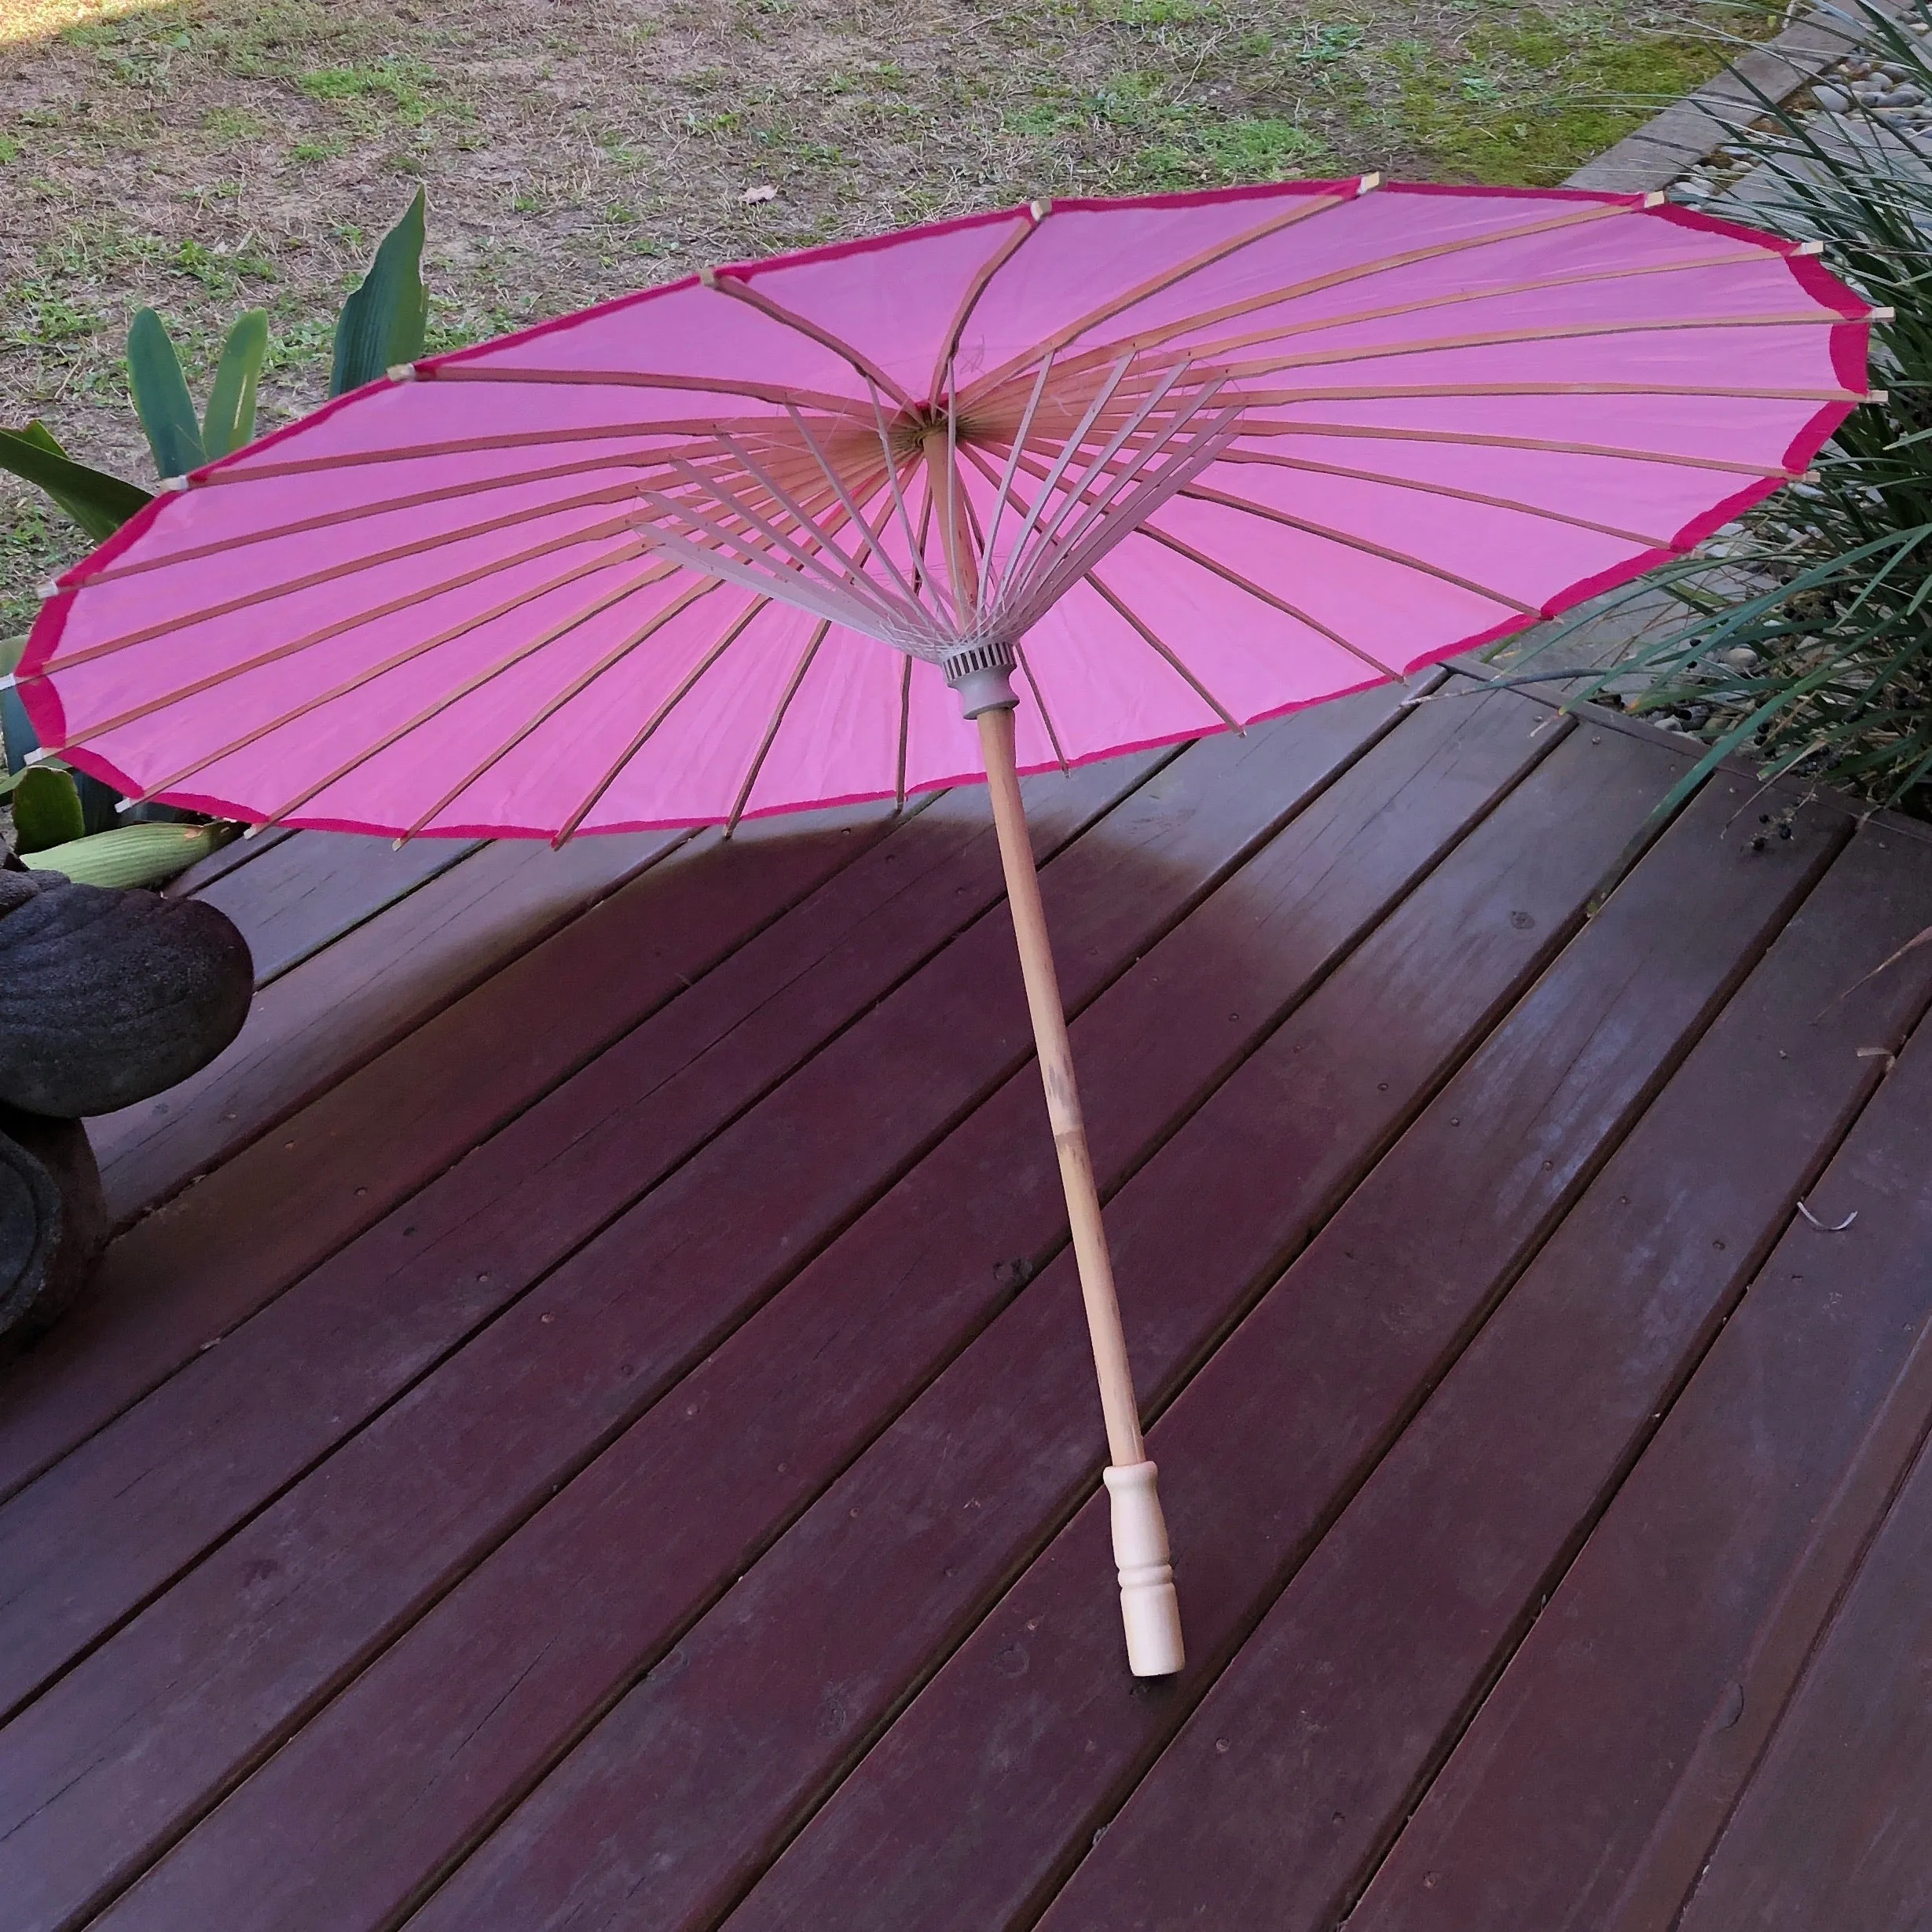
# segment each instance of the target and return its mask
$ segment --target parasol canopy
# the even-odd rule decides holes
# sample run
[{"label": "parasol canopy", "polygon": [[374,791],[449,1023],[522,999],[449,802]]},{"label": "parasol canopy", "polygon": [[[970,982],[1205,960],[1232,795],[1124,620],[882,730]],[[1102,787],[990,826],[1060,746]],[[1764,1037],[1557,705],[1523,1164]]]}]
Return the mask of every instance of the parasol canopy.
[{"label": "parasol canopy", "polygon": [[1041,203],[701,275],[468,350],[421,361],[174,483],[49,592],[17,674],[42,744],[126,792],[251,819],[397,834],[548,836],[724,821],[988,779],[1101,1387],[1128,1659],[1141,1675],[1178,1670],[1183,1648],[1154,1465],[1146,1459],[1017,775],[1230,728],[1374,684],[1508,635],[1688,548],[1802,469],[1864,390],[1868,307],[1800,247],[1648,196],[1377,186],[1366,178],[1121,202]]},{"label": "parasol canopy", "polygon": [[20,685],[43,742],[121,789],[247,819],[387,833],[558,836],[712,820],[912,793],[979,776],[979,750],[941,666],[975,643],[1017,657],[1018,762],[1028,772],[1238,725],[1381,680],[1508,634],[1688,547],[1803,467],[1864,388],[1865,305],[1794,245],[1650,197],[1394,187],[1352,181],[1011,210],[706,274],[405,368],[191,476],[60,581],[29,640]]}]

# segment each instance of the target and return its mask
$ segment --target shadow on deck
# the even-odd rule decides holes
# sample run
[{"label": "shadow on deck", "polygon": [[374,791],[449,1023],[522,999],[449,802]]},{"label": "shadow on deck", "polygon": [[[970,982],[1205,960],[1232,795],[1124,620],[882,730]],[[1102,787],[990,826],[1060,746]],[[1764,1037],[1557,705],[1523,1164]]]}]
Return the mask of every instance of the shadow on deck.
[{"label": "shadow on deck", "polygon": [[984,797],[685,834],[481,847],[273,835],[227,851],[192,884],[249,932],[266,983],[241,1040],[196,1081],[93,1128],[123,1233],[90,1300],[0,1380],[0,1923],[9,1932],[433,1932],[728,1927],[731,1932],[1131,1932],[1135,1927],[1435,1932],[1904,1927],[1932,1912],[1926,1571],[1932,1559],[1932,948],[1862,977],[1932,919],[1932,841],[1923,829],[1721,774],[1668,825],[1647,816],[1686,763],[1671,740],[1516,693],[1399,705],[1384,691],[1189,749],[1028,783],[1139,1384],[1176,1543],[1190,1668],[1153,1685],[1125,1674],[1098,1482],[1098,1413]]}]

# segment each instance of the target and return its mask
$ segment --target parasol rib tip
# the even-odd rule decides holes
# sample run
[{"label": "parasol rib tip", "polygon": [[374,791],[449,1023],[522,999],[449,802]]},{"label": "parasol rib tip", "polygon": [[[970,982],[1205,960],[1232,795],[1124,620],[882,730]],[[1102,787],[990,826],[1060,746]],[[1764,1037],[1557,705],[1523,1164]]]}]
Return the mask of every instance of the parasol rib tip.
[{"label": "parasol rib tip", "polygon": [[419,372],[415,365],[410,361],[390,366],[386,371],[387,379],[395,384],[412,382],[417,379]]},{"label": "parasol rib tip", "polygon": [[1369,193],[1380,185],[1383,178],[1380,173],[1377,171],[1366,174],[1359,178],[1356,190],[1358,196]]},{"label": "parasol rib tip", "polygon": [[1643,196],[1641,205],[1646,209],[1656,207],[1665,203],[1668,198],[1667,194],[1663,191],[1648,191]]},{"label": "parasol rib tip", "polygon": [[62,587],[58,582],[49,580],[36,587],[35,595],[42,602],[48,601],[61,594]]},{"label": "parasol rib tip", "polygon": [[1889,403],[1889,393],[1883,390],[1875,390],[1867,393],[1861,400],[1866,403],[1881,405]]},{"label": "parasol rib tip", "polygon": [[186,492],[190,488],[190,479],[186,475],[166,477],[161,479],[158,487],[159,492],[171,493]]},{"label": "parasol rib tip", "polygon": [[1036,199],[1029,203],[1028,211],[1036,224],[1043,222],[1053,211],[1053,202],[1049,199]]},{"label": "parasol rib tip", "polygon": [[1890,306],[1878,306],[1870,310],[1864,318],[1867,322],[1888,323],[1896,319],[1896,310]]},{"label": "parasol rib tip", "polygon": [[1793,255],[1801,257],[1816,257],[1822,255],[1825,246],[1822,240],[1813,239],[1799,243],[1792,251]]}]

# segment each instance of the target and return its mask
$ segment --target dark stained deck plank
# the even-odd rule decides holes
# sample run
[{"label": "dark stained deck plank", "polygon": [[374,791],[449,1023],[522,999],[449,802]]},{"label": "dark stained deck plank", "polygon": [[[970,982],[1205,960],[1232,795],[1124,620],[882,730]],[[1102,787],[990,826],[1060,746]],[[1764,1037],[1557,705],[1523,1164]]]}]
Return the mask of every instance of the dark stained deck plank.
[{"label": "dark stained deck plank", "polygon": [[1282,1928],[1331,1925],[1350,1903],[1619,1481],[1879,1079],[1878,1062],[1854,1057],[1871,1028],[1815,1017],[1844,981],[1831,948],[1774,948],[1542,1249],[1295,1578],[1040,1922],[1054,1930],[1240,1923],[1258,1910]]},{"label": "dark stained deck plank", "polygon": [[700,834],[524,955],[114,1241],[84,1298],[47,1337],[0,1369],[0,1497],[11,1495],[226,1333],[717,965],[886,834],[890,817],[882,810],[750,822],[724,850],[716,834]]},{"label": "dark stained deck plank", "polygon": [[1120,1671],[1117,1612],[1094,1581],[1108,1564],[1104,1498],[1087,1504],[831,1798],[730,1922],[735,1932],[838,1920],[852,1932],[908,1926],[977,1928],[1027,1923],[1199,1698],[1552,1226],[1637,1116],[1784,916],[1809,868],[1745,863],[1720,835],[1731,801],[1708,798],[1676,825],[1449,1083],[1150,1432],[1179,1546],[1190,1666],[1175,1683],[1135,1687]]},{"label": "dark stained deck plank", "polygon": [[391,840],[350,834],[310,832],[297,840],[282,840],[251,863],[201,885],[192,895],[227,914],[247,939],[259,988],[475,853],[482,841],[416,839],[398,849]]},{"label": "dark stained deck plank", "polygon": [[[1835,1236],[1795,1219],[1392,1850],[1350,1922],[1362,1932],[1535,1932],[1563,1925],[1632,1932],[1671,1925],[1785,1701],[1793,1679],[1932,1418],[1932,1208],[1923,1160],[1907,1153],[1924,1128],[1932,1039],[1919,1039],[1808,1200],[1828,1224],[1859,1210],[1855,1227]],[[1932,849],[1868,829],[1814,896],[1799,932],[1818,955],[1812,977],[1829,999],[1873,964],[1932,922]],[[1848,994],[1835,1034],[1839,1053],[1888,1038],[1932,993],[1932,959],[1920,954]],[[1847,1913],[1845,1927],[1909,1923],[1879,1914]]]},{"label": "dark stained deck plank", "polygon": [[[546,1278],[456,1351],[316,1472],[53,1686],[12,1725],[0,1761],[8,1826],[0,1843],[0,1886],[28,1926],[60,1923],[117,1886],[272,1740],[577,1471],[1025,1061],[1027,1028],[1004,911],[984,917]],[[1076,1011],[1298,808],[1336,763],[1342,718],[1211,741],[1184,753],[1044,870],[1069,1003]],[[493,1275],[510,1228],[461,1270],[438,1268],[398,1313],[460,1340],[466,1299],[493,1314],[503,1296],[469,1271],[486,1260]],[[251,1326],[279,1343],[278,1322],[327,1314],[321,1302],[285,1296]],[[474,1198],[446,1239],[473,1239],[493,1198]],[[264,1366],[294,1376],[304,1351],[275,1345]],[[237,1620],[237,1604],[258,1607],[261,1621]],[[273,1568],[247,1570],[264,1551]]]},{"label": "dark stained deck plank", "polygon": [[[454,1875],[412,1923],[423,1932],[478,1923],[711,1925],[904,1697],[1092,1487],[1102,1450],[1072,1259],[1065,1250],[715,1607]],[[1600,877],[1679,765],[1666,753],[1577,734],[1555,749],[1266,1040],[1114,1197],[1108,1213],[1142,1399],[1157,1407],[1218,1341],[1425,1100],[1443,1073],[1558,949]],[[1110,1567],[1102,1555],[1087,1581],[1118,1632]]]},{"label": "dark stained deck plank", "polygon": [[264,827],[252,835],[234,839],[178,874],[161,889],[163,896],[194,896],[214,883],[288,840],[310,836],[293,827]]},{"label": "dark stained deck plank", "polygon": [[[1932,1857],[1928,1857],[1927,1823],[1932,1817],[1932,1714],[1927,1689],[1932,1654],[1932,1457],[1921,1451],[1726,1830],[1719,1839],[1681,1919],[1682,1932],[1810,1932],[1842,1927],[1903,1932],[1932,1920]],[[1862,1256],[1887,1283],[1906,1270],[1917,1277],[1919,1309],[1932,1270],[1932,1198],[1928,1198],[1923,1149],[1932,1082],[1932,1028],[1922,1028],[1890,1083],[1889,1139],[1860,1161],[1842,1161],[1820,1191],[1820,1208],[1835,1221],[1857,1209]],[[1927,1329],[1923,1314],[1913,1351],[1918,1428],[1923,1432]]]},{"label": "dark stained deck plank", "polygon": [[[969,790],[940,799],[748,946],[398,1213],[401,1222],[367,1235],[281,1312],[163,1389],[0,1510],[0,1710],[10,1709],[51,1674],[405,1385],[410,1369],[424,1366],[603,1226],[997,899],[984,797]],[[1116,801],[1158,760],[1143,757],[1042,784],[1037,837],[1047,854]],[[410,1351],[382,1304],[409,1302],[416,1322],[447,1302],[449,1278],[489,1285],[489,1293],[460,1296],[454,1329],[414,1335]],[[339,1280],[371,1330],[361,1349],[344,1347],[339,1333],[347,1317]],[[976,889],[962,891],[959,862],[980,858]],[[319,1343],[329,1349],[319,1376],[308,1362]]]},{"label": "dark stained deck plank", "polygon": [[[1065,1242],[1063,1211],[1028,1066],[871,1212],[378,1663],[116,1908],[107,1923],[185,1923],[236,1910],[222,1890],[235,1843],[255,1841],[266,1819],[277,1844],[272,1876],[257,1870],[245,1909],[258,1924],[383,1924],[478,1828],[478,1813],[504,1808],[601,1707],[1012,1294],[992,1265],[1003,1253],[1033,1266]],[[1128,1168],[1424,868],[1550,746],[1531,739],[1531,708],[1511,700],[1480,718],[1413,718],[1315,801],[1076,1020],[1103,1176]],[[372,1782],[390,1795],[381,1806],[365,1802]]]},{"label": "dark stained deck plank", "polygon": [[280,1121],[683,841],[684,833],[651,833],[577,840],[555,852],[541,842],[502,841],[486,846],[259,993],[237,1039],[207,1068],[157,1098],[89,1123],[113,1220],[126,1223]]}]

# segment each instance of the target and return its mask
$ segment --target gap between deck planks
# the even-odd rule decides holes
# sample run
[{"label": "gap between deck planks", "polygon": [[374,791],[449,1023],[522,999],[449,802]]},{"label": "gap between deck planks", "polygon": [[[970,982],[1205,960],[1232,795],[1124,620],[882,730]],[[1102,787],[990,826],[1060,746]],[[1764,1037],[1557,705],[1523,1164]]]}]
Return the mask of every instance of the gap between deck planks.
[{"label": "gap between deck planks", "polygon": [[[955,1349],[1012,1295],[991,1265],[1003,1252],[1036,1262],[1065,1241],[1062,1214],[1031,1068],[1021,1068],[1002,1094],[697,1373],[486,1566],[483,1597],[514,1607],[508,1622],[478,1609],[477,1587],[465,1586],[332,1709],[316,1734],[250,1782],[202,1839],[215,1853],[263,1803],[292,1776],[324,1784],[302,1810],[319,1828],[301,1857],[284,1831],[277,1866],[291,1881],[266,1901],[258,1880],[247,1908],[258,1917],[313,1908],[317,1865],[372,1887],[368,1898],[332,1896],[326,1909],[372,1923],[477,1825],[478,1777],[515,1778],[543,1769],[545,1740],[583,1723],[614,1672],[621,1688],[627,1659],[612,1643],[650,1644],[649,1624],[715,1575],[725,1582],[838,1465],[838,1443],[873,1428],[894,1380],[915,1392],[934,1349]],[[1230,1062],[1348,937],[1550,744],[1530,738],[1534,712],[1511,700],[1471,728],[1409,725],[1327,792],[1079,1020],[1102,1171],[1111,1174]],[[509,1639],[535,1643],[545,1668],[527,1682],[527,1701],[499,1713],[519,1743],[475,1769],[476,1753],[504,1742],[496,1725],[445,1767],[449,1747],[478,1728],[469,1708],[389,1724],[420,1681],[426,1694],[502,1703],[500,1683],[521,1666],[494,1652]],[[570,1527],[611,1489],[641,1481],[650,1491],[680,1498],[641,1569],[621,1539]],[[344,1753],[399,1794],[431,1780],[419,1804],[342,1809]],[[167,1885],[137,1892],[121,1910],[136,1917],[168,1911]],[[444,1630],[487,1651],[453,1666],[438,1644]],[[1226,980],[1237,961],[1253,997],[1230,1016]],[[163,1868],[176,1883],[211,1862],[189,1851]],[[1151,1024],[1179,1011],[1193,1025],[1165,1038]],[[339,1741],[367,1713],[382,1732]],[[561,1538],[570,1547],[560,1569],[543,1553]],[[568,1582],[568,1604],[551,1604],[552,1580]],[[196,1896],[185,1915],[227,1908]],[[384,1845],[387,1828],[414,1835]]]},{"label": "gap between deck planks", "polygon": [[[1835,1236],[1795,1219],[1403,1831],[1351,1920],[1364,1932],[1448,1932],[1476,1924],[1506,1932],[1571,1924],[1626,1932],[1672,1924],[1741,1784],[1784,1706],[1791,1683],[1932,1415],[1926,1333],[1932,1311],[1932,1237],[1923,1167],[1905,1156],[1922,1120],[1932,1042],[1923,1028],[1809,1200],[1828,1226],[1857,1208],[1859,1221]],[[1809,978],[1826,1007],[1846,995],[1834,1044],[1841,1060],[1890,1035],[1932,992],[1932,959],[1901,960],[1891,984],[1849,988],[1863,969],[1843,945],[1848,932],[1879,959],[1932,922],[1932,850],[1868,827],[1816,894],[1794,939],[1815,949]],[[1795,1011],[1767,1043],[1800,1034],[1811,1017]],[[1846,1926],[1908,1923],[1853,1913]]]},{"label": "gap between deck planks", "polygon": [[[267,1726],[293,1720],[319,1692],[310,1657],[302,1683],[249,1692],[236,1673],[252,1650],[270,1681],[274,1662],[253,1625],[236,1630],[231,1570],[257,1545],[279,1552],[240,1593],[285,1644],[335,1648],[323,1672],[351,1670],[390,1624],[409,1619],[772,1287],[776,1287],[957,1116],[1025,1060],[1024,1022],[1004,915],[981,920],[934,961],[550,1279],[540,1307],[521,1302],[278,1505],[65,1677],[11,1728],[2,1773],[24,1824],[0,1855],[33,1923],[57,1923],[77,1912],[247,1762]],[[1046,871],[1069,990],[1076,1006],[1113,977],[1381,731],[1399,694],[1384,694],[1380,713],[1369,706],[1193,748],[1130,797],[1109,822],[1110,839],[1080,841]],[[42,1809],[48,1753],[68,1762],[95,1732],[86,1714],[129,1694],[152,1711],[156,1670],[185,1713],[198,1699],[209,1725],[162,1728],[198,1775],[156,1783],[156,1760],[109,1754],[61,1804]],[[313,1305],[324,1334],[342,1333],[327,1302],[297,1291],[223,1346],[225,1358],[262,1322],[267,1367],[296,1373],[306,1354],[276,1330]],[[477,1242],[477,1259],[500,1260],[508,1231],[476,1226],[485,1171],[447,1212],[450,1239]],[[424,1283],[427,1299],[497,1303],[521,1285],[478,1291],[447,1253]],[[169,1631],[185,1615],[228,1639],[236,1655],[191,1669]],[[342,1527],[345,1545],[303,1573],[291,1521],[328,1541],[332,1508],[361,1512]],[[827,1102],[856,1091],[862,1114],[842,1137],[824,1133]],[[112,1840],[62,1824],[98,1799],[113,1817]],[[657,1264],[657,1298],[629,1294],[642,1253]],[[384,1457],[426,1428],[450,1439]],[[351,1628],[331,1631],[330,1592],[350,1609]],[[399,1486],[423,1488],[423,1516],[402,1510]],[[141,1794],[133,1807],[108,1789],[131,1779]],[[709,1274],[690,1249],[707,1241],[717,1256]],[[477,1318],[458,1310],[453,1342]]]},{"label": "gap between deck planks", "polygon": [[[1703,1869],[1681,1919],[1682,1932],[1805,1932],[1818,1927],[1919,1927],[1932,1912],[1932,1863],[1927,1859],[1926,1821],[1932,1806],[1932,1721],[1928,1718],[1927,1681],[1932,1637],[1925,1582],[1932,1561],[1932,1460],[1922,1448],[1749,1785]],[[1835,1168],[1820,1196],[1836,1220],[1856,1208],[1875,1223],[1857,1252],[1885,1289],[1901,1290],[1919,1331],[1911,1361],[1918,1428],[1925,1428],[1927,1276],[1932,1275],[1932,1211],[1921,1153],[1932,1078],[1932,1029],[1923,1026],[1891,1080],[1889,1140]],[[1864,1281],[1848,1267],[1847,1285]]]},{"label": "gap between deck planks", "polygon": [[714,835],[700,834],[541,943],[112,1242],[86,1296],[33,1351],[0,1369],[0,1497],[10,1495],[236,1325],[761,931],[889,830],[888,815],[841,812],[748,824],[725,853]]},{"label": "gap between deck planks", "polygon": [[[426,1929],[467,1923],[632,1923],[643,1904],[665,1925],[709,1924],[1010,1576],[1091,1487],[1098,1458],[1071,1273],[1058,1262],[937,1380],[479,1851],[414,1921]],[[1122,1189],[1109,1208],[1143,1399],[1157,1407],[1355,1182],[1454,1061],[1560,947],[1608,863],[1678,767],[1656,753],[1571,738],[1489,816]],[[1104,1553],[1086,1580],[1113,1633],[1106,1677],[1119,1681],[1117,1610]],[[841,1898],[841,1915],[867,1909],[862,1885]]]},{"label": "gap between deck planks", "polygon": [[[1213,1679],[1222,1663],[1446,1369],[1488,1307],[1627,1127],[1833,845],[1828,821],[1801,867],[1741,866],[1719,838],[1729,801],[1706,799],[1674,828],[1428,1107],[1151,1433],[1150,1451],[1165,1468],[1190,1615],[1189,1672],[1171,1685],[1127,1687],[1107,1664],[1118,1643],[1105,1604],[1084,1583],[1105,1554],[1104,1512],[1088,1505],[849,1778],[731,1922],[749,1927],[816,1923],[849,1886],[841,1916],[856,1927],[990,1927],[1028,1923],[1058,1879]],[[886,1818],[933,1822],[889,1830]]]},{"label": "gap between deck planks", "polygon": [[[0,1710],[31,1695],[35,1671],[49,1674],[407,1381],[410,1341],[431,1361],[450,1338],[420,1329],[461,1309],[457,1335],[590,1236],[997,897],[997,874],[984,860],[992,836],[983,800],[967,791],[940,801],[687,992],[522,1116],[391,1223],[387,1241],[372,1231],[339,1257],[318,1292],[335,1326],[366,1329],[361,1348],[336,1343],[316,1365],[278,1317],[260,1319],[218,1357],[198,1362],[0,1511]],[[1120,799],[1157,761],[1142,757],[1059,786],[1037,815],[1043,858]],[[984,876],[963,893],[948,862],[978,852]],[[450,1296],[449,1275],[469,1281],[478,1261],[487,1294]],[[293,1422],[319,1406],[330,1412],[327,1432],[315,1439]],[[411,1304],[403,1321],[387,1311],[398,1300]]]},{"label": "gap between deck planks", "polygon": [[[1092,1813],[1212,1674],[1241,1605],[1241,1560],[1204,1547],[1241,1523],[1234,1547],[1265,1578],[1276,1557],[1267,1499],[1285,1468],[1309,1471],[1310,1495],[1324,1495],[1318,1472],[1346,1468],[1399,1422],[1406,1384],[1457,1332],[1456,1273],[1474,1273],[1465,1297],[1479,1307],[1483,1286],[1548,1216],[1603,1137],[1633,1109],[1710,987],[1646,1001],[1639,1021],[1623,965],[1660,909],[1678,918],[1714,897],[1709,867],[1671,865],[1684,833],[1676,830],[1658,858],[1670,881],[1645,909],[1619,897],[1549,968],[1525,1008],[1487,1043],[1351,1197],[1295,1274],[1296,1305],[1347,1311],[1369,1329],[1357,1338],[1338,1314],[1330,1356],[1314,1350],[1314,1401],[1283,1406],[1279,1362],[1244,1395],[1217,1355],[1209,1413],[1263,1405],[1276,1430],[1307,1424],[1286,1454],[1261,1429],[1263,1481],[1157,1421],[1151,1437],[1167,1475],[1190,1623],[1190,1673],[1176,1685],[1124,1683],[1113,1606],[1093,1578],[1105,1576],[1105,1534],[1091,1505],[918,1701],[737,1915],[743,1924],[808,1924],[827,1915],[863,1927],[988,1927],[1015,1922],[1072,1846],[1091,1835]],[[1192,1241],[1214,1267],[1266,1288],[1287,1256],[1267,1245],[1263,1208],[1183,1179],[1170,1186],[1182,1224],[1173,1241]],[[1621,847],[1629,824],[1603,811],[1599,850],[1573,852],[1578,908]],[[1433,1328],[1414,1310],[1387,1310],[1365,1290],[1383,1279],[1429,1283],[1444,1300]],[[1337,981],[1337,1004],[1307,1021],[1347,1040],[1344,1014],[1393,1014],[1402,1003],[1358,987],[1351,1006]],[[1323,1044],[1316,1035],[1282,1068],[1280,1108],[1300,1085],[1323,1092]],[[1542,911],[1520,868],[1490,886],[1487,918]],[[1053,1435],[1052,1412],[1067,1399],[1036,1371],[1020,1438]],[[1447,1227],[1390,1208],[1393,1190],[1429,1197],[1439,1183],[1457,1206]],[[1498,1147],[1516,1154],[1521,1170],[1491,1173],[1498,1198],[1487,1216],[1468,1169]],[[1461,922],[1420,894],[1412,911],[1420,955]],[[1308,1279],[1308,1269],[1343,1245],[1363,1256],[1348,1285]],[[1733,889],[1721,900],[1747,945],[1754,913]],[[1263,1114],[1267,1139],[1307,1160],[1296,1131]],[[729,1696],[736,1676],[713,1659],[711,1696]],[[1648,804],[1670,783],[1673,764],[1650,766]],[[1537,918],[1544,948],[1563,937],[1563,921]],[[1417,1241],[1392,1274],[1389,1236]],[[929,1630],[935,1663],[949,1647]],[[1494,1105],[1494,1140],[1479,1127]]]},{"label": "gap between deck planks", "polygon": [[[1288,1588],[1041,1922],[1043,1927],[1137,1928],[1240,1918],[1260,1897],[1280,1925],[1325,1926],[1343,1915],[1619,1482],[1880,1076],[1855,1047],[1902,1038],[1923,995],[1883,987],[1888,1012],[1817,1017],[1845,983],[1841,951],[1815,940],[1776,947],[1544,1248]],[[1190,1844],[1186,1870],[1156,1869],[1153,1846]],[[1829,901],[1798,915],[1843,938]],[[1771,1030],[1790,1043],[1787,1059],[1765,1042]]]},{"label": "gap between deck planks", "polygon": [[200,885],[191,895],[221,911],[243,932],[250,948],[258,990],[368,921],[479,849],[478,840],[419,840],[398,849],[387,840],[343,834],[306,832],[277,842],[247,867],[237,867]]},{"label": "gap between deck planks", "polygon": [[[488,845],[411,892],[379,919],[358,926],[258,993],[238,1039],[210,1065],[159,1097],[89,1123],[113,1221],[125,1225],[268,1130],[675,847],[687,834],[650,833],[575,841],[555,852],[541,842],[505,841]],[[286,846],[259,863],[273,864]]]}]

